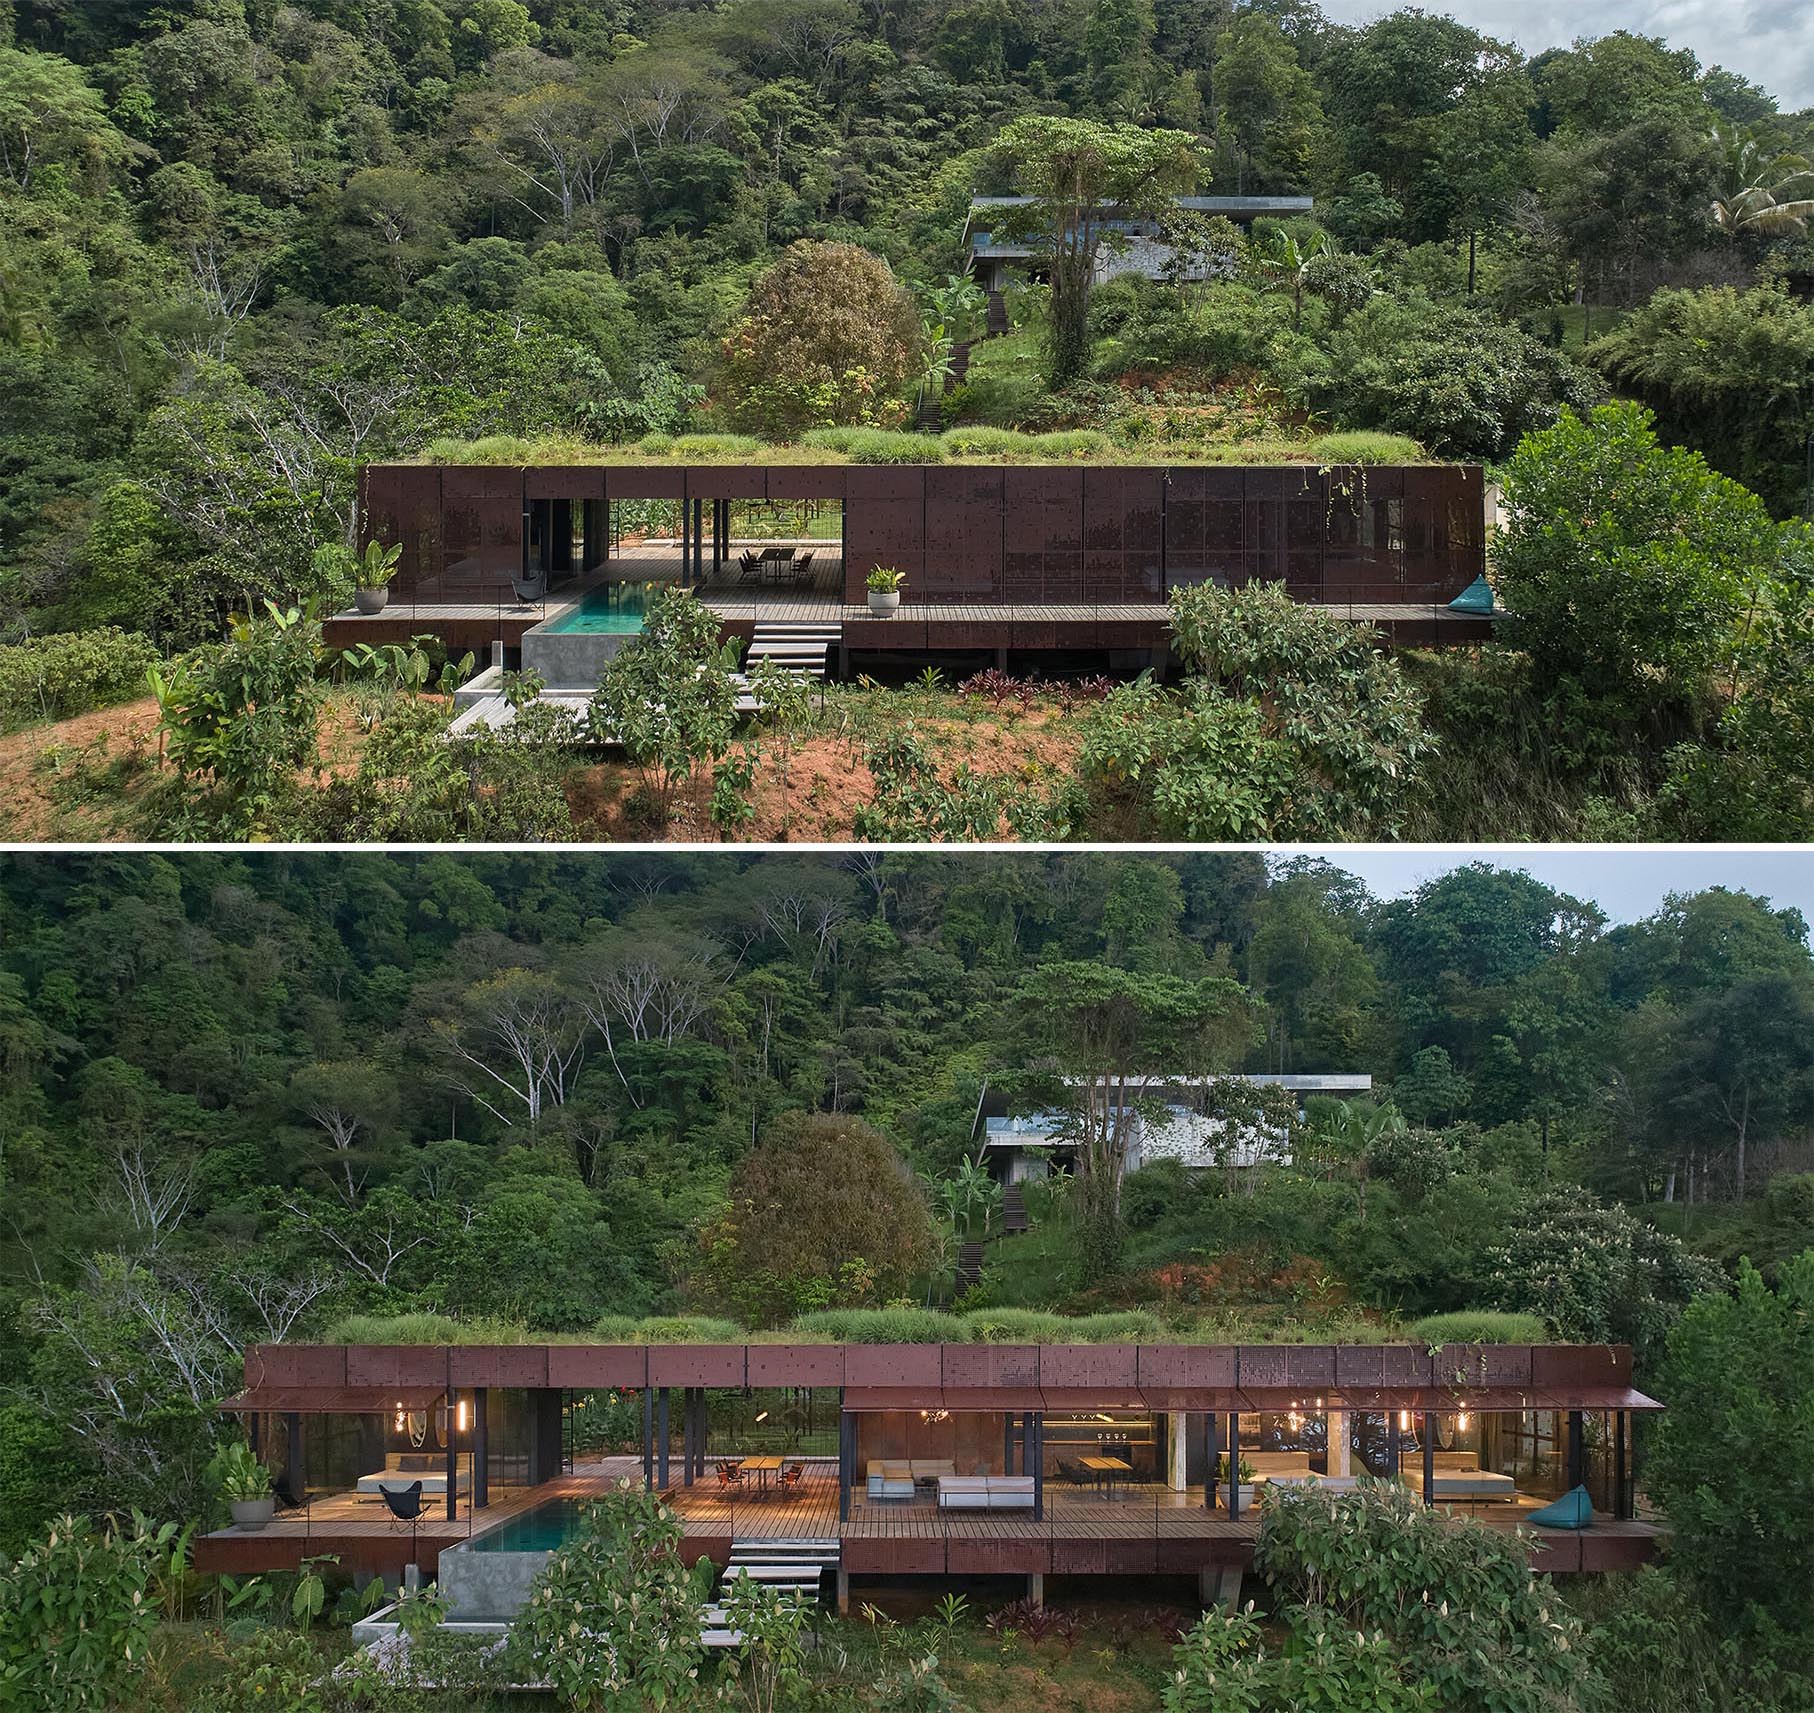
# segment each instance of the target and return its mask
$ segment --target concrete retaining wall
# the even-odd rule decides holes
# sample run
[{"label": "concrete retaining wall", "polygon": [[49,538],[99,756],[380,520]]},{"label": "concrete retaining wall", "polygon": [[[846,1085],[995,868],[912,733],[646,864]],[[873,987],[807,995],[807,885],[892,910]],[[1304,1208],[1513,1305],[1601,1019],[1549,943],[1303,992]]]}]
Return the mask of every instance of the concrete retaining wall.
[{"label": "concrete retaining wall", "polygon": [[449,1621],[512,1618],[526,1605],[531,1588],[552,1555],[547,1551],[476,1551],[466,1544],[442,1552],[436,1578],[440,1595],[447,1603]]}]

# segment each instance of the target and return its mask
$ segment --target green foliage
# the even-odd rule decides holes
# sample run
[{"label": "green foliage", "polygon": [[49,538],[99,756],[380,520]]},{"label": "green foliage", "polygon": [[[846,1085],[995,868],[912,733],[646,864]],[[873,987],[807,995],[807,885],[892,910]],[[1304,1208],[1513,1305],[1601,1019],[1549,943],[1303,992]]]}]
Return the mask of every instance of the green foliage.
[{"label": "green foliage", "polygon": [[1172,1669],[1161,1688],[1164,1713],[1259,1713],[1278,1706],[1310,1713],[1414,1713],[1442,1705],[1433,1687],[1408,1676],[1404,1655],[1384,1633],[1353,1629],[1341,1620],[1313,1608],[1291,1608],[1286,1615],[1287,1634],[1281,1646],[1270,1645],[1251,1605],[1237,1613],[1217,1608],[1206,1612],[1174,1647]]},{"label": "green foliage", "polygon": [[1706,695],[1713,673],[1732,656],[1749,601],[1778,563],[1780,534],[1757,497],[1709,469],[1700,455],[1659,445],[1648,413],[1634,404],[1601,406],[1585,418],[1567,412],[1556,426],[1525,441],[1507,466],[1503,498],[1510,520],[1493,553],[1495,588],[1511,616],[1504,621],[1505,639],[1530,653],[1540,670],[1565,684],[1572,681],[1628,719],[1660,699],[1681,703]]},{"label": "green foliage", "polygon": [[917,371],[922,341],[918,310],[885,261],[852,244],[799,241],[755,282],[743,315],[723,341],[723,360],[737,420],[773,437],[792,438],[805,430],[840,425],[888,424],[903,415],[902,393]]},{"label": "green foliage", "polygon": [[645,611],[643,629],[625,642],[606,663],[589,708],[589,728],[595,741],[620,742],[640,775],[661,824],[666,824],[692,789],[729,751],[735,719],[737,642],[719,642],[719,618],[687,591],[670,585],[658,590]]},{"label": "green foliage", "polygon": [[1534,1198],[1492,1251],[1492,1288],[1502,1307],[1539,1314],[1554,1336],[1570,1342],[1631,1343],[1645,1360],[1657,1353],[1674,1320],[1694,1297],[1717,1287],[1718,1275],[1710,1264],[1624,1210],[1584,1204],[1579,1196],[1560,1193]]},{"label": "green foliage", "polygon": [[211,1464],[210,1473],[224,1498],[230,1501],[250,1501],[267,1497],[272,1489],[270,1473],[245,1441],[235,1439],[228,1441],[219,1448]]},{"label": "green foliage", "polygon": [[1405,435],[1362,430],[1324,434],[1311,440],[1305,448],[1307,455],[1328,465],[1362,465],[1418,463],[1424,459],[1424,449],[1419,442]]},{"label": "green foliage", "polygon": [[749,1713],[773,1713],[797,1696],[808,1680],[808,1643],[813,1614],[809,1606],[792,1595],[745,1576],[730,1582],[724,1603],[726,1627],[741,1635],[733,1654],[732,1691]]},{"label": "green foliage", "polygon": [[1254,1566],[1284,1597],[1330,1623],[1382,1638],[1400,1657],[1405,1680],[1428,1687],[1430,1705],[1463,1713],[1486,1706],[1531,1713],[1569,1705],[1591,1687],[1581,1663],[1579,1622],[1531,1572],[1523,1542],[1477,1523],[1425,1505],[1419,1497],[1391,1483],[1363,1481],[1356,1492],[1269,1487],[1264,1498]]},{"label": "green foliage", "polygon": [[966,1342],[967,1322],[960,1317],[928,1309],[889,1307],[874,1309],[824,1309],[799,1316],[789,1322],[786,1331],[829,1342],[873,1343],[877,1344]]},{"label": "green foliage", "polygon": [[66,1515],[55,1520],[45,1538],[28,1545],[16,1560],[0,1556],[0,1708],[39,1713],[111,1707],[148,1662],[159,1616],[150,1594],[163,1554],[155,1536],[142,1529],[130,1535],[112,1523],[104,1526]]},{"label": "green foliage", "polygon": [[[322,693],[316,678],[320,625],[294,609],[282,612],[269,606],[264,615],[237,620],[226,642],[200,646],[170,663],[167,671],[153,667],[148,675],[160,704],[160,729],[166,736],[169,755],[184,780],[213,786],[213,812],[222,826],[242,833],[259,826],[284,808],[299,770],[316,760],[317,724]],[[205,815],[205,807],[179,809],[179,820]]]},{"label": "green foliage", "polygon": [[77,715],[143,693],[147,671],[160,659],[149,639],[111,626],[95,630],[52,634],[11,645],[0,645],[0,729]]},{"label": "green foliage", "polygon": [[695,1288],[705,1299],[736,1312],[749,1325],[771,1324],[839,1300],[856,1308],[901,1297],[931,1260],[932,1225],[923,1189],[883,1136],[868,1125],[844,1115],[792,1113],[778,1118],[732,1176],[726,1213],[702,1230]]},{"label": "green foliage", "polygon": [[1814,1545],[1801,1525],[1814,1496],[1814,1247],[1784,1265],[1774,1291],[1748,1262],[1741,1262],[1736,1293],[1704,1296],[1687,1308],[1671,1333],[1658,1389],[1670,1408],[1655,1434],[1646,1479],[1673,1528],[1671,1563],[1695,1590],[1722,1630],[1748,1635],[1806,1676],[1814,1676],[1814,1647],[1808,1638],[1805,1593],[1814,1574]]},{"label": "green foliage", "polygon": [[1293,602],[1279,586],[1260,584],[1230,592],[1205,584],[1172,591],[1172,626],[1178,650],[1197,675],[1178,693],[1163,692],[1146,679],[1113,692],[1088,718],[1081,760],[1087,774],[1132,797],[1163,833],[1194,839],[1350,836],[1396,829],[1416,791],[1420,769],[1435,746],[1421,719],[1422,701],[1397,663],[1378,650],[1370,633],[1336,615]]},{"label": "green foliage", "polygon": [[698,1691],[701,1585],[679,1558],[683,1524],[659,1497],[625,1481],[584,1513],[576,1531],[552,1553],[511,1633],[510,1652],[551,1685],[565,1704],[588,1713],[636,1713],[686,1705]]},{"label": "green foliage", "polygon": [[1521,1344],[1546,1342],[1550,1335],[1546,1322],[1538,1315],[1491,1310],[1461,1310],[1421,1317],[1412,1323],[1409,1332],[1415,1341],[1431,1348],[1446,1344]]},{"label": "green foliage", "polygon": [[812,429],[802,436],[802,445],[840,453],[856,464],[913,464],[936,463],[943,461],[944,451],[940,438],[930,435],[867,427]]}]

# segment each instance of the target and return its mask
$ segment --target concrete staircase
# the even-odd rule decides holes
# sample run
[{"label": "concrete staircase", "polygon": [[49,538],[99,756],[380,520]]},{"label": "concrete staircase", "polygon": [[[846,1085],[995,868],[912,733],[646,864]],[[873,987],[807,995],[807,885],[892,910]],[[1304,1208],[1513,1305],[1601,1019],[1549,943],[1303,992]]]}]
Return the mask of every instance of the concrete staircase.
[{"label": "concrete staircase", "polygon": [[985,336],[1002,336],[1010,331],[1010,322],[1003,294],[998,291],[990,291],[987,295],[987,303],[985,319]]},{"label": "concrete staircase", "polygon": [[800,1604],[814,1604],[819,1599],[824,1572],[837,1570],[841,1561],[841,1544],[836,1538],[779,1538],[734,1540],[729,1561],[721,1579],[720,1598],[702,1609],[702,1639],[708,1648],[730,1648],[739,1645],[743,1637],[731,1627],[725,1601],[726,1585],[738,1578],[748,1578],[778,1590]]},{"label": "concrete staircase", "polygon": [[778,665],[803,677],[820,681],[826,676],[829,651],[842,641],[842,628],[839,622],[807,621],[758,621],[744,661],[745,673],[761,659],[771,659]]}]

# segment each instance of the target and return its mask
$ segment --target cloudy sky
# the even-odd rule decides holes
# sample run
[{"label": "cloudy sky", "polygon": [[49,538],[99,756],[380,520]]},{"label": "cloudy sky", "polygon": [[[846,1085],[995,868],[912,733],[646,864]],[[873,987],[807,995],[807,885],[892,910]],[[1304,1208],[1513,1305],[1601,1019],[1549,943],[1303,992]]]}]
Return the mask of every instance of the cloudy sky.
[{"label": "cloudy sky", "polygon": [[1554,888],[1597,903],[1614,923],[1630,922],[1653,912],[1670,892],[1691,892],[1718,886],[1768,897],[1779,907],[1795,907],[1814,923],[1814,851],[1700,848],[1666,849],[1583,848],[1513,846],[1421,849],[1403,847],[1280,849],[1276,855],[1314,854],[1361,878],[1378,897],[1397,897],[1414,889],[1421,883],[1468,862],[1481,861],[1525,871]]},{"label": "cloudy sky", "polygon": [[[1704,65],[1720,64],[1770,90],[1786,113],[1814,105],[1814,9],[1809,0],[1425,0],[1427,10],[1446,13],[1500,39],[1513,41],[1530,53],[1622,29],[1666,38],[1671,46],[1692,48]],[[1398,8],[1381,0],[1321,0],[1327,15],[1342,22],[1363,22]]]}]

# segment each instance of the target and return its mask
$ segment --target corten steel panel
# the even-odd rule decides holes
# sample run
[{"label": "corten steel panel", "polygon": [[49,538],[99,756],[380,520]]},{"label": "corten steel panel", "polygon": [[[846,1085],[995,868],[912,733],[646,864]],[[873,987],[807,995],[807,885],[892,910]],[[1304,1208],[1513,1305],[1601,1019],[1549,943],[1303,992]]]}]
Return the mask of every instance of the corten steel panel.
[{"label": "corten steel panel", "polygon": [[842,1542],[841,1565],[847,1573],[865,1575],[939,1575],[945,1572],[945,1542],[940,1538],[923,1539],[896,1537],[847,1537]]},{"label": "corten steel panel", "polygon": [[1108,1345],[1054,1345],[1039,1347],[1039,1382],[1042,1388],[1111,1388],[1118,1391],[1129,1391],[1138,1387],[1138,1346],[1130,1344]]},{"label": "corten steel panel", "polygon": [[529,466],[523,470],[523,494],[525,499],[603,500],[606,496],[604,467],[595,465],[567,465],[563,466]]},{"label": "corten steel panel", "polygon": [[1427,1348],[1410,1345],[1340,1346],[1336,1348],[1336,1386],[1339,1391],[1431,1386],[1432,1382],[1432,1364]]},{"label": "corten steel panel", "polygon": [[845,1347],[845,1385],[852,1387],[920,1387],[938,1391],[942,1383],[942,1347],[935,1344],[893,1344],[889,1345],[853,1345]]},{"label": "corten steel panel", "polygon": [[1052,1569],[1052,1549],[1049,1541],[1038,1539],[1013,1539],[991,1540],[952,1536],[946,1546],[947,1573],[951,1575],[996,1575],[1046,1573]]},{"label": "corten steel panel", "polygon": [[746,1351],[743,1345],[701,1345],[694,1346],[655,1346],[650,1349],[648,1384],[657,1387],[684,1387],[688,1386],[741,1387],[746,1383]]},{"label": "corten steel panel", "polygon": [[1589,1410],[1657,1411],[1667,1407],[1659,1401],[1630,1386],[1601,1386],[1572,1383],[1550,1389],[1546,1394],[1558,1408]]},{"label": "corten steel panel", "polygon": [[943,1409],[945,1405],[945,1394],[940,1386],[901,1386],[855,1387],[846,1386],[843,1391],[843,1408],[846,1413],[861,1414],[884,1414]]},{"label": "corten steel panel", "polygon": [[769,466],[767,472],[767,490],[769,499],[782,500],[822,499],[827,500],[843,500],[846,494],[848,466],[838,465],[819,466]]},{"label": "corten steel panel", "polygon": [[1531,1381],[1538,1387],[1556,1390],[1582,1385],[1601,1387],[1630,1384],[1631,1375],[1631,1352],[1628,1346],[1600,1345],[1540,1345],[1531,1347]]},{"label": "corten steel panel", "polygon": [[554,1345],[547,1348],[547,1385],[558,1389],[585,1390],[596,1388],[623,1388],[639,1390],[646,1386],[648,1350],[645,1346]]},{"label": "corten steel panel", "polygon": [[1156,1539],[1150,1538],[1129,1540],[1052,1539],[1052,1574],[1101,1575],[1132,1575],[1155,1574],[1157,1569]]},{"label": "corten steel panel", "polygon": [[346,1354],[347,1384],[353,1386],[400,1386],[431,1385],[446,1387],[448,1371],[448,1350],[438,1346],[348,1346]]},{"label": "corten steel panel", "polygon": [[1532,1347],[1528,1345],[1490,1345],[1444,1344],[1434,1362],[1433,1382],[1438,1387],[1530,1388],[1532,1384]]},{"label": "corten steel panel", "polygon": [[1080,598],[1082,578],[1084,469],[1080,468],[1006,467],[1002,470],[1006,585],[1008,598],[1015,601],[1073,602]]},{"label": "corten steel panel", "polygon": [[864,580],[872,567],[879,565],[897,568],[908,575],[907,600],[914,600],[925,570],[925,469],[921,467],[882,467],[848,466],[844,521],[846,599],[859,604],[866,598]]},{"label": "corten steel panel", "polygon": [[519,1346],[456,1346],[451,1349],[449,1359],[449,1382],[456,1387],[484,1386],[539,1389],[547,1387],[547,1347],[538,1345]]},{"label": "corten steel panel", "polygon": [[768,496],[768,473],[765,467],[733,466],[692,466],[685,471],[687,497],[691,499],[762,499]]},{"label": "corten steel panel", "polygon": [[837,1345],[752,1345],[747,1348],[747,1384],[753,1387],[841,1387],[845,1382],[844,1347]]},{"label": "corten steel panel", "polygon": [[1016,616],[1008,630],[1006,645],[1016,650],[1054,650],[1063,646],[1062,639],[1067,628],[1061,621],[1035,619],[1030,621],[1021,615],[1028,613],[1038,613],[1038,605],[1017,606]]},{"label": "corten steel panel", "polygon": [[622,500],[677,500],[685,497],[686,469],[676,466],[655,466],[613,465],[606,468],[605,475],[608,497],[614,502]]},{"label": "corten steel panel", "polygon": [[1581,1570],[1591,1572],[1638,1570],[1658,1556],[1660,1549],[1660,1539],[1654,1535],[1631,1535],[1603,1534],[1591,1529],[1579,1535]]},{"label": "corten steel panel", "polygon": [[1579,1534],[1573,1531],[1534,1531],[1527,1543],[1527,1551],[1532,1569],[1541,1574],[1566,1574],[1578,1572],[1582,1567],[1582,1542]]},{"label": "corten steel panel", "polygon": [[441,475],[439,467],[414,465],[368,466],[360,472],[360,544],[375,540],[403,548],[392,587],[401,593],[440,573],[442,520]]},{"label": "corten steel panel", "polygon": [[1003,598],[1003,471],[990,466],[934,466],[925,471],[925,567],[920,586],[922,597],[938,600],[993,601]]},{"label": "corten steel panel", "polygon": [[[259,1346],[258,1350],[262,1355],[260,1384],[324,1387],[337,1387],[346,1385],[347,1351],[346,1346]],[[248,1384],[253,1380],[248,1367]]]},{"label": "corten steel panel", "polygon": [[1138,1346],[1138,1378],[1142,1387],[1199,1388],[1234,1388],[1236,1384],[1237,1347],[1226,1345],[1143,1345]]},{"label": "corten steel panel", "polygon": [[1189,1574],[1221,1562],[1218,1553],[1226,1548],[1227,1543],[1207,1537],[1185,1537],[1161,1536],[1154,1541],[1156,1574]]},{"label": "corten steel panel", "polygon": [[684,1537],[679,1548],[680,1559],[690,1569],[704,1558],[710,1558],[715,1565],[721,1567],[728,1563],[733,1541],[729,1534],[721,1535],[689,1535]]},{"label": "corten steel panel", "polygon": [[968,1389],[1038,1389],[1040,1348],[1035,1345],[947,1345],[942,1346],[942,1384],[949,1395]]},{"label": "corten steel panel", "polygon": [[513,466],[448,466],[442,469],[443,563],[438,592],[475,594],[504,586],[521,571],[523,546],[522,470]]}]

